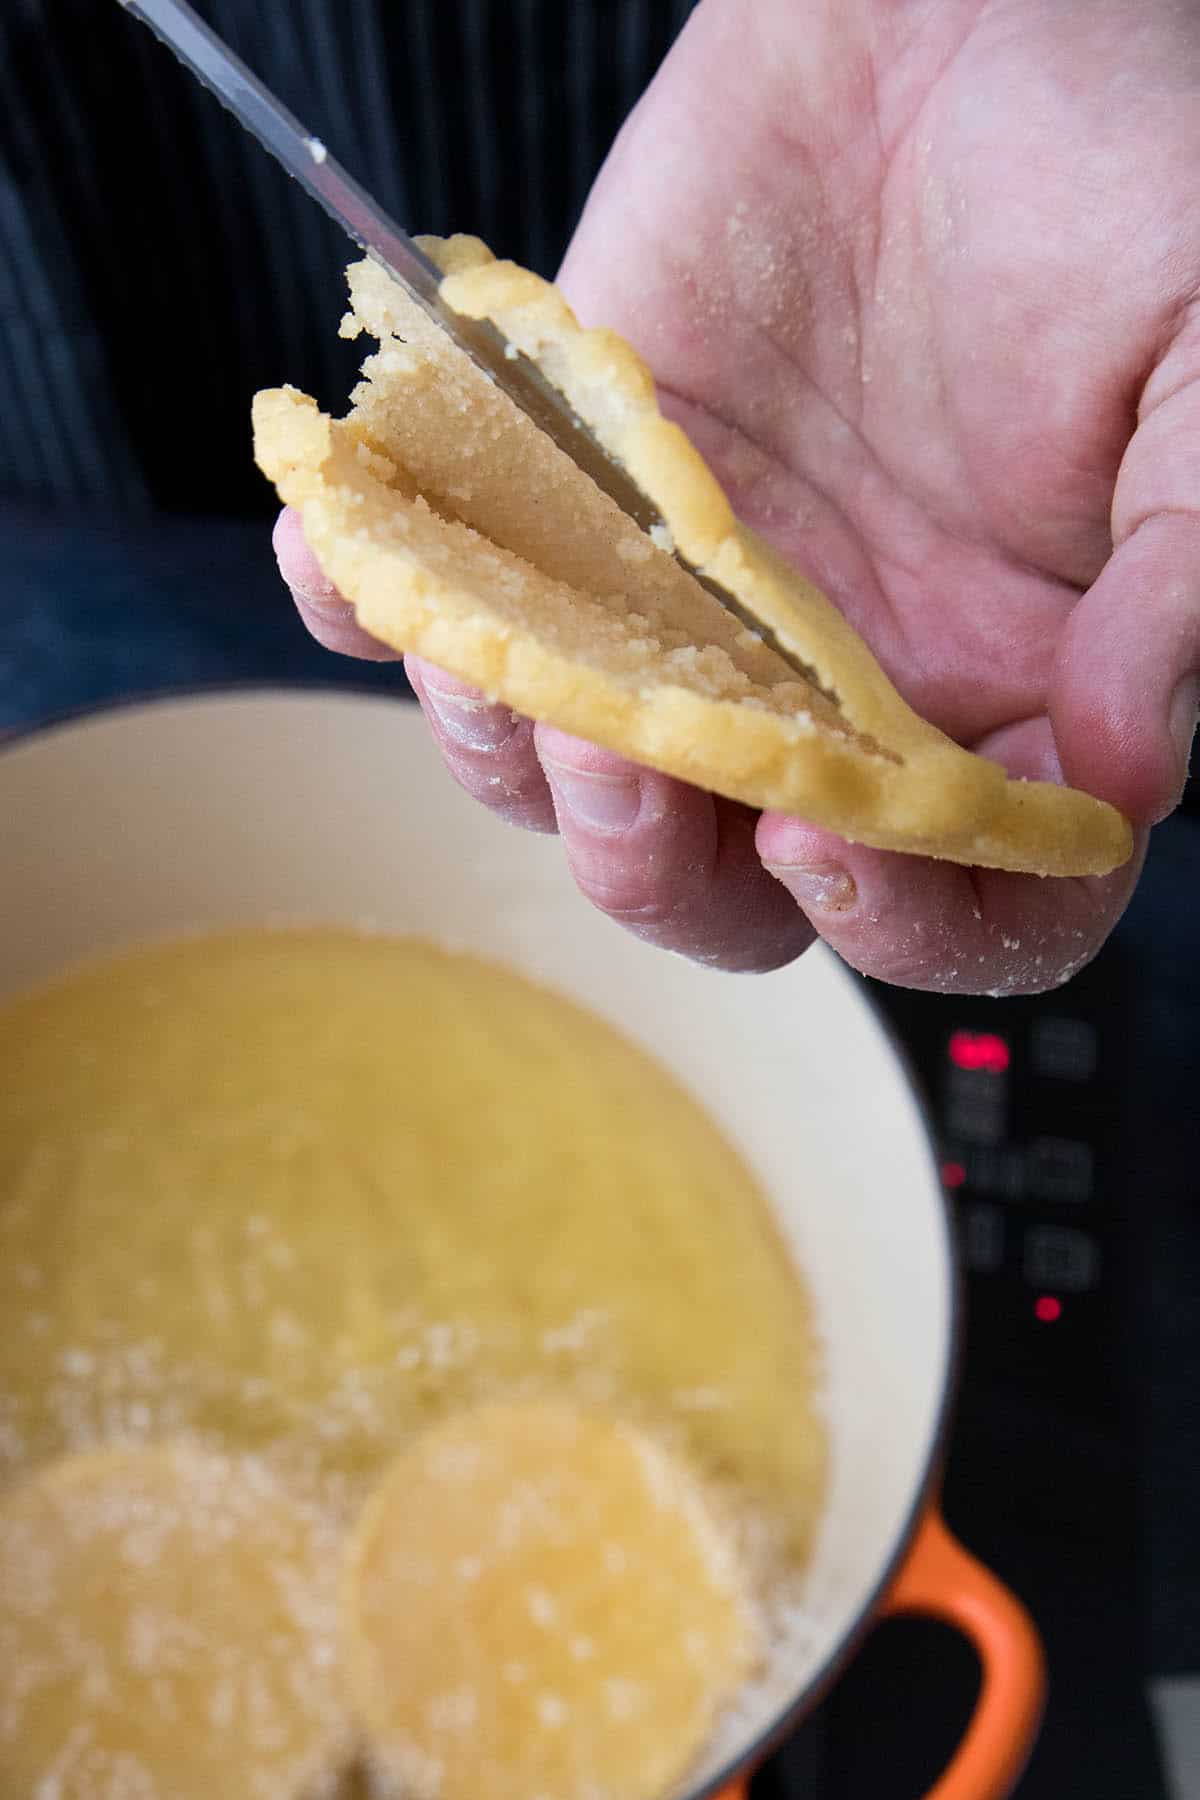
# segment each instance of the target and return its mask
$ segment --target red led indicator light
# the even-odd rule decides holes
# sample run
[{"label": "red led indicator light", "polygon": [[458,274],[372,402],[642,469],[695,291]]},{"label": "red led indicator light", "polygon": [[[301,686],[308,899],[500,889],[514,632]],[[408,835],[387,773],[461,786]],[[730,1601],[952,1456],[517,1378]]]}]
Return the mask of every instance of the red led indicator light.
[{"label": "red led indicator light", "polygon": [[941,1175],[943,1183],[948,1189],[956,1189],[962,1186],[966,1180],[966,1170],[961,1163],[951,1161],[943,1164],[941,1168]]},{"label": "red led indicator light", "polygon": [[1062,1314],[1063,1308],[1062,1303],[1056,1296],[1045,1294],[1038,1297],[1034,1306],[1034,1312],[1037,1319],[1044,1323],[1052,1323],[1058,1321]]},{"label": "red led indicator light", "polygon": [[964,1071],[980,1071],[992,1074],[1001,1074],[1008,1070],[1011,1060],[1009,1046],[1005,1039],[995,1033],[960,1030],[951,1033],[948,1046],[949,1059],[954,1066]]}]

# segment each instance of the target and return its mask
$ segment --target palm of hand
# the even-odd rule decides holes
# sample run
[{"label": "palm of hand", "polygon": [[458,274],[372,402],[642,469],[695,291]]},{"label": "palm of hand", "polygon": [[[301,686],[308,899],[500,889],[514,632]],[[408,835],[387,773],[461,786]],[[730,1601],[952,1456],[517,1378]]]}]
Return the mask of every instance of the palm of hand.
[{"label": "palm of hand", "polygon": [[[838,602],[917,711],[1018,774],[1071,779],[1146,824],[1170,811],[1181,785],[1200,686],[1200,223],[1192,198],[1200,155],[1200,14],[1174,0],[1098,0],[1086,9],[1001,0],[703,0],[600,175],[560,279],[584,322],[614,325],[644,353],[663,397],[716,469],[741,514]],[[993,992],[1043,988],[1064,979],[1102,943],[1130,898],[1141,857],[1106,879],[1048,882],[865,850],[794,820],[752,815],[545,729],[498,715],[419,666],[412,680],[455,777],[496,811],[535,828],[558,827],[577,882],[591,900],[652,941],[731,968],[770,967],[797,954],[815,929],[861,970],[913,986]],[[334,647],[375,655],[347,618],[316,612],[300,597],[312,629]],[[314,579],[295,534],[283,533],[280,558],[295,586]]]},{"label": "palm of hand", "polygon": [[[1114,486],[1121,471],[1116,526],[1122,535],[1155,509],[1157,471],[1129,442],[1140,398],[1158,363],[1163,388],[1185,379],[1187,300],[1200,286],[1200,226],[1189,198],[1200,145],[1200,22],[1167,17],[1137,45],[1136,65],[1113,87],[1139,16],[1127,6],[1094,9],[1082,43],[1077,19],[1031,4],[815,8],[803,43],[786,1],[723,11],[723,30],[686,37],[603,178],[594,209],[641,192],[619,266],[598,267],[593,250],[607,234],[587,221],[563,275],[569,291],[642,344],[673,409],[727,481],[739,510],[838,600],[913,705],[959,740],[1031,775],[1054,771],[1054,740],[1048,727],[1064,636],[1082,591],[1099,577],[1112,545]],[[1070,774],[1139,814],[1164,810],[1178,771],[1106,763],[1107,744],[1074,742],[1069,707],[1056,720]],[[722,71],[723,100],[713,107],[714,66]]]}]

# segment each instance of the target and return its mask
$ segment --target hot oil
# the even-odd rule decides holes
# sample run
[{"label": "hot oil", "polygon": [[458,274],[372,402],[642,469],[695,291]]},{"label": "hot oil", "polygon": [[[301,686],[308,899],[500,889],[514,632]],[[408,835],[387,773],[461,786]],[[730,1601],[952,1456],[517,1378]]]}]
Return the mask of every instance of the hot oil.
[{"label": "hot oil", "polygon": [[794,1567],[803,1559],[821,1504],[825,1463],[811,1307],[750,1172],[705,1114],[654,1062],[596,1018],[509,971],[417,941],[309,929],[253,930],[147,947],[75,971],[0,1010],[0,1486],[65,1450],[191,1435],[221,1447],[260,1450],[348,1515],[392,1456],[423,1425],[481,1397],[563,1393],[650,1424],[736,1500],[747,1541]]}]

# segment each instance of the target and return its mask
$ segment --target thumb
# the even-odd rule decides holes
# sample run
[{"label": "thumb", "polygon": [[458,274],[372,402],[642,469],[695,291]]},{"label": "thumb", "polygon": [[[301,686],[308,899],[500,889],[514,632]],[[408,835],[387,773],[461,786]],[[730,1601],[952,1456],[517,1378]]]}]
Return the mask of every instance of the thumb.
[{"label": "thumb", "polygon": [[1196,515],[1166,514],[1148,519],[1113,554],[1094,586],[1072,611],[1059,647],[1049,710],[1066,779],[1110,802],[1135,821],[1148,825],[1164,818],[1178,802],[1185,782],[1200,699],[1200,510]]},{"label": "thumb", "polygon": [[1096,582],[1073,610],[1061,638],[1052,680],[1050,714],[1066,779],[1106,799],[1142,825],[1159,821],[1176,806],[1185,781],[1200,699],[1200,312],[1148,380],[1139,411],[1141,416],[1119,470],[1112,510],[1114,552]]}]

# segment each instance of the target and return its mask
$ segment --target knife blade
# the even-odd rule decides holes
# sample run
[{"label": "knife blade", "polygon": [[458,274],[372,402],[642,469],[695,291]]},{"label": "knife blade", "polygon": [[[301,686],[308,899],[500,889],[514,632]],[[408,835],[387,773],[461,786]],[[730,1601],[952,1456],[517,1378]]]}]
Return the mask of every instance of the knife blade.
[{"label": "knife blade", "polygon": [[[330,153],[322,140],[306,129],[184,0],[117,0],[126,11],[146,25],[372,260],[382,266],[474,362],[586,475],[647,533],[664,522],[655,506],[531,360],[516,350],[492,323],[464,318],[446,305],[438,292],[442,273]],[[812,681],[812,671],[781,643],[767,625],[745,609],[737,599],[677,555],[677,559],[721,605],[805,680]]]}]

